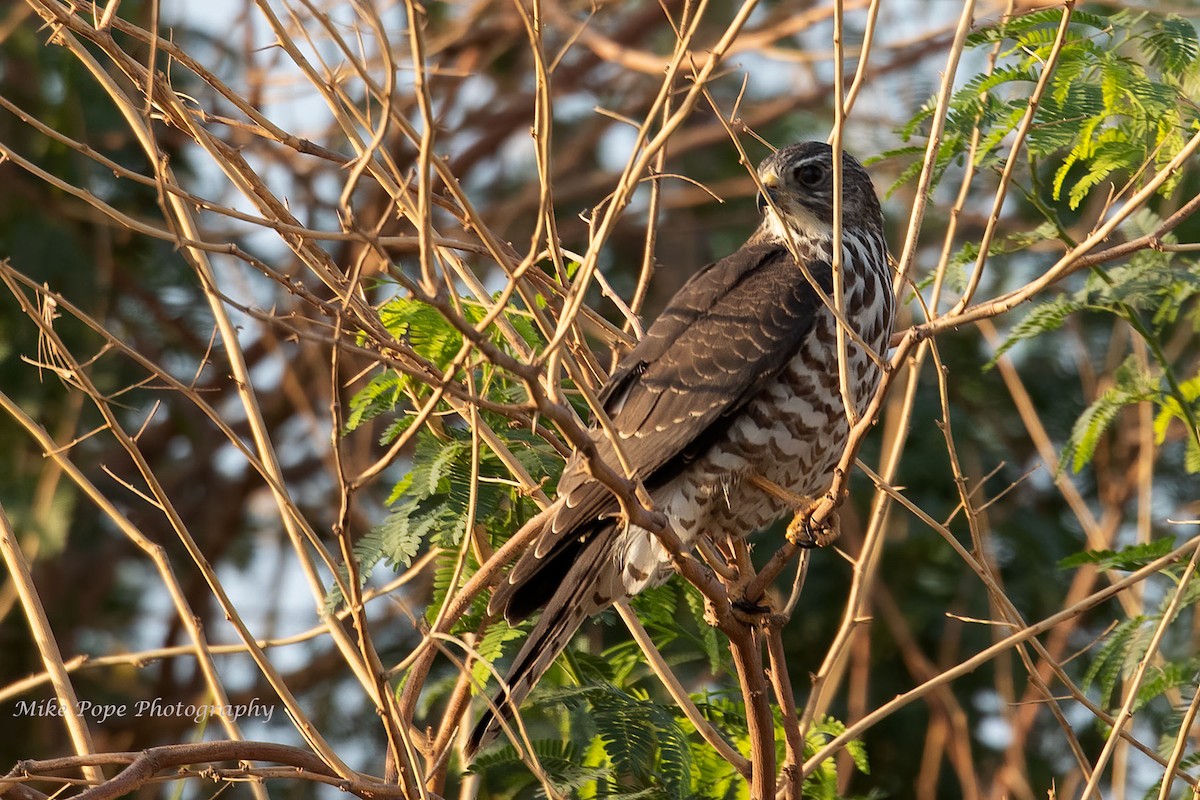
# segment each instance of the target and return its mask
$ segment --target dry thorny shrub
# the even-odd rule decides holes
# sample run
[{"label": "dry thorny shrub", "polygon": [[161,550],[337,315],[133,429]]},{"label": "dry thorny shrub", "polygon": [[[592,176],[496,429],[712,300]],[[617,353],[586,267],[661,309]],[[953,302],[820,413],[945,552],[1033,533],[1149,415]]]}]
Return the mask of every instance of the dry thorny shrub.
[{"label": "dry thorny shrub", "polygon": [[[1195,246],[1184,235],[1196,206],[1196,32],[1183,18],[971,2],[935,13],[914,2],[428,3],[245,1],[241,9],[198,9],[174,30],[176,4],[25,0],[0,14],[6,54],[0,154],[11,219],[3,275],[14,312],[2,409],[12,423],[15,527],[4,521],[4,612],[32,629],[37,672],[0,690],[14,711],[13,756],[42,757],[63,736],[65,757],[19,763],[0,790],[25,799],[83,780],[94,798],[200,774],[265,796],[262,778],[328,783],[363,796],[509,795],[533,780],[547,795],[834,796],[849,786],[899,789],[879,763],[904,771],[916,796],[1090,796],[1140,785],[1163,798],[1185,783],[1198,701],[1193,641],[1197,536],[1185,519],[1187,475],[1198,470]],[[754,224],[752,167],[771,144],[827,136],[861,156],[895,148],[873,171],[880,186],[901,178],[887,205],[903,319],[884,386],[843,461],[854,488],[837,550],[801,556],[774,535],[719,571],[728,581],[776,587],[779,613],[760,626],[723,616],[720,637],[704,624],[699,593],[679,579],[617,610],[630,634],[592,629],[521,728],[538,740],[483,756],[468,775],[458,752],[489,663],[522,634],[482,615],[482,598],[516,546],[504,539],[547,498],[545,482],[583,435],[598,381],[641,330],[639,318],[703,261],[730,251]],[[134,607],[110,640],[87,629],[123,564],[137,564],[139,585],[159,606]],[[29,256],[22,237],[56,231],[49,219],[71,220],[94,275],[69,274]],[[270,726],[215,713],[200,744],[192,717],[163,711],[173,703],[281,709]],[[388,786],[379,756],[350,767],[365,742],[385,743],[400,780]],[[104,712],[96,697],[161,701],[160,713]],[[642,513],[635,488],[613,470],[604,478],[632,515]],[[951,588],[910,583],[925,559],[942,563]],[[993,697],[1001,740],[981,735],[988,718],[962,691]],[[161,643],[130,635],[154,613],[169,615]],[[696,568],[715,618],[728,591]],[[936,604],[936,633],[917,628],[915,605]],[[901,744],[873,747],[872,731],[910,731]],[[27,704],[50,696],[63,714],[44,719]],[[402,567],[390,584],[370,572],[381,558]],[[196,18],[225,13],[207,35]],[[1086,547],[1064,570],[1054,560]]]}]

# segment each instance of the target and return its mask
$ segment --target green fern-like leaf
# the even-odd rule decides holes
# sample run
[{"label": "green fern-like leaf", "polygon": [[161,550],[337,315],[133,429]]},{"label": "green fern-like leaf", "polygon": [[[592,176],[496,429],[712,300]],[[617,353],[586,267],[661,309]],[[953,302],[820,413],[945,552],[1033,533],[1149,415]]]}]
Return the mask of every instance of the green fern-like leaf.
[{"label": "green fern-like leaf", "polygon": [[1059,329],[1070,316],[1087,307],[1084,301],[1071,297],[1061,296],[1035,307],[1015,326],[989,362],[985,365],[985,369],[991,369],[1010,350],[1018,343]]},{"label": "green fern-like leaf", "polygon": [[1076,422],[1063,452],[1061,463],[1070,463],[1072,470],[1078,472],[1091,461],[1100,440],[1122,409],[1131,404],[1155,400],[1160,396],[1159,379],[1143,371],[1130,361],[1115,371],[1116,384],[1105,391],[1086,409]]},{"label": "green fern-like leaf", "polygon": [[599,791],[604,796],[619,796],[653,790],[656,796],[675,798],[693,797],[692,750],[689,738],[680,724],[676,708],[651,701],[646,693],[636,689],[625,691],[607,682],[580,686],[542,689],[535,694],[534,705],[579,708],[581,702],[586,703],[586,725],[574,727],[572,731],[594,735],[602,747],[593,753],[601,754],[609,766]]},{"label": "green fern-like leaf", "polygon": [[1170,254],[1144,250],[1136,254],[1128,263],[1103,271],[1097,271],[1088,282],[1087,289],[1089,300],[1099,308],[1119,309],[1122,305],[1138,311],[1150,311],[1153,315],[1152,323],[1160,328],[1175,321],[1181,310],[1186,309],[1188,301],[1200,294],[1200,265],[1173,259]]},{"label": "green fern-like leaf", "polygon": [[1144,49],[1151,62],[1166,73],[1173,75],[1181,75],[1194,67],[1200,55],[1200,47],[1195,26],[1190,21],[1175,14],[1172,14],[1154,24],[1154,30],[1144,38]]},{"label": "green fern-like leaf", "polygon": [[[690,584],[683,586],[684,596],[695,624],[694,628],[697,632],[694,638],[707,660],[710,671],[716,676],[728,670],[728,651],[715,627],[706,621],[704,599],[698,590]],[[687,630],[691,631],[693,626],[688,626]]]},{"label": "green fern-like leaf", "polygon": [[660,707],[652,713],[652,722],[656,722],[660,735],[659,740],[658,775],[667,796],[676,800],[687,800],[691,797],[692,777],[692,760],[689,739],[676,720],[673,709]]},{"label": "green fern-like leaf", "polygon": [[[1192,774],[1195,769],[1200,766],[1200,752],[1194,752],[1184,757],[1179,763],[1178,772],[1184,774]],[[1162,778],[1148,788],[1143,796],[1144,800],[1155,800],[1161,796]],[[1178,744],[1174,739],[1166,739],[1158,748],[1161,755],[1165,758],[1169,757]],[[1196,679],[1200,682],[1200,675]]]},{"label": "green fern-like leaf", "polygon": [[[568,649],[565,654],[571,665],[572,671],[578,681],[584,685],[611,683],[621,683],[617,674],[630,666],[622,656],[612,654],[615,648],[611,648],[600,654],[595,654],[583,649]],[[640,654],[640,649],[635,642],[628,642],[633,647]],[[629,661],[642,660],[630,657]]]},{"label": "green fern-like leaf", "polygon": [[[804,797],[837,800],[840,796],[837,791],[838,777],[835,758],[827,758],[804,780]],[[804,749],[806,758],[813,756],[831,740],[845,732],[845,724],[836,719],[827,716],[816,721],[807,734]],[[858,771],[869,775],[869,765],[865,749],[860,741],[854,739],[846,746],[846,751],[852,758]]]},{"label": "green fern-like leaf", "polygon": [[[581,787],[605,774],[605,770],[601,767],[585,765],[581,760],[575,747],[567,742],[540,739],[532,742],[533,753],[555,789],[563,794],[572,794]],[[527,777],[515,790],[517,794],[525,795],[537,785],[536,779],[519,756],[517,750],[509,745],[479,755],[468,769],[474,773],[486,775],[492,773],[505,776],[522,775]]]},{"label": "green fern-like leaf", "polygon": [[1190,474],[1195,474],[1200,473],[1200,444],[1196,441],[1195,437],[1189,437],[1186,442],[1184,463],[1186,471]]},{"label": "green fern-like leaf", "polygon": [[[1163,627],[1179,626],[1181,618],[1186,626],[1179,637],[1168,630],[1157,651],[1158,663],[1149,664],[1137,689],[1133,709],[1138,712],[1154,700],[1179,689],[1193,688],[1200,673],[1200,660],[1191,644],[1190,616],[1181,613],[1200,603],[1200,582],[1190,581],[1175,592],[1165,592],[1154,611],[1124,620],[1110,632],[1096,652],[1083,678],[1083,688],[1098,687],[1102,704],[1109,704],[1120,681],[1134,673],[1146,659],[1150,642]],[[1132,570],[1141,568],[1170,552],[1174,545],[1173,539],[1164,538],[1149,543],[1127,547],[1119,551],[1087,551],[1063,560],[1062,565],[1071,567],[1092,564],[1104,569]],[[1170,568],[1160,573],[1177,580],[1175,573]],[[1172,646],[1172,642],[1182,643],[1182,647]]]},{"label": "green fern-like leaf", "polygon": [[691,751],[693,783],[691,796],[705,800],[745,800],[748,796],[747,784],[742,776],[712,748],[702,743],[693,743]]},{"label": "green fern-like leaf", "polygon": [[[1159,744],[1158,749],[1161,756],[1168,757],[1178,745],[1177,736],[1179,731],[1184,731],[1183,735],[1187,735],[1187,729],[1183,724],[1198,691],[1200,686],[1200,674],[1196,674],[1188,691],[1182,692],[1182,701],[1174,707],[1165,721],[1165,730],[1174,732],[1163,737]],[[1200,768],[1200,750],[1186,755],[1180,762],[1180,771],[1190,771]]]},{"label": "green fern-like leaf", "polygon": [[[413,559],[420,551],[433,532],[444,526],[455,524],[453,517],[425,507],[421,500],[413,500],[392,509],[381,524],[373,528],[356,542],[353,551],[360,585],[369,580],[377,564],[382,560],[394,567],[411,565]],[[344,598],[336,582],[326,600],[327,608],[333,609],[343,602]],[[348,571],[344,566],[339,569],[342,582],[350,579]]]},{"label": "green fern-like leaf", "polygon": [[1147,543],[1128,546],[1118,551],[1106,550],[1093,550],[1076,553],[1059,561],[1059,567],[1064,569],[1075,568],[1085,565],[1095,565],[1104,570],[1136,571],[1164,556],[1172,550],[1174,545],[1170,538],[1160,538]]},{"label": "green fern-like leaf", "polygon": [[491,673],[488,665],[502,657],[509,642],[524,639],[525,631],[511,626],[502,619],[489,626],[476,644],[475,649],[482,661],[474,664],[472,672],[476,684],[480,686],[485,685]]},{"label": "green fern-like leaf", "polygon": [[1200,659],[1193,658],[1180,662],[1167,662],[1162,665],[1150,665],[1139,689],[1133,708],[1134,713],[1139,711],[1149,703],[1173,690],[1194,688],[1200,675]]},{"label": "green fern-like leaf", "polygon": [[[1044,9],[1011,18],[997,25],[985,28],[971,34],[967,40],[967,44],[972,47],[1009,40],[1017,40],[1025,44],[1032,42],[1031,34],[1038,29],[1056,29],[1062,20],[1062,9]],[[1071,20],[1072,25],[1089,27],[1099,31],[1109,30],[1113,25],[1111,19],[1095,14],[1076,10],[1072,13]]]},{"label": "green fern-like leaf", "polygon": [[[1195,71],[1197,49],[1194,26],[1178,17],[1159,18],[1144,12],[1103,15],[1074,10],[1052,74],[1043,75],[1051,48],[1055,46],[1064,10],[1046,9],[1010,19],[970,35],[968,46],[1006,45],[992,73],[975,76],[951,97],[934,172],[935,182],[954,159],[962,157],[973,141],[977,167],[997,166],[1006,155],[1005,142],[1027,112],[1028,84],[1046,76],[1048,89],[1036,111],[1026,144],[1029,155],[1057,163],[1052,182],[1052,198],[1063,198],[1073,210],[1111,181],[1124,182],[1148,164],[1160,169],[1181,150],[1200,116],[1194,96],[1194,81],[1184,79]],[[925,128],[935,106],[929,101],[898,131],[905,142]],[[903,171],[897,185],[911,179],[919,168],[914,164]],[[1169,193],[1181,178],[1173,174],[1159,191]],[[1139,60],[1133,56],[1139,46],[1146,55]]]},{"label": "green fern-like leaf", "polygon": [[1132,165],[1140,165],[1139,161],[1144,155],[1144,148],[1119,136],[1109,134],[1104,141],[1096,146],[1087,162],[1087,171],[1071,188],[1068,195],[1068,205],[1072,210],[1077,209],[1093,189],[1117,171],[1127,169]]},{"label": "green fern-like leaf", "polygon": [[[434,570],[432,595],[430,603],[426,610],[426,618],[430,621],[436,618],[438,613],[446,601],[452,588],[456,589],[477,572],[478,565],[473,557],[468,554],[455,582],[456,562],[457,553],[451,553],[447,558],[440,560]],[[485,616],[487,600],[483,595],[477,595],[469,608],[451,630],[455,634],[478,630]]]},{"label": "green fern-like leaf", "polygon": [[631,775],[644,778],[652,761],[656,747],[654,732],[646,723],[646,715],[639,713],[614,692],[605,698],[606,702],[594,710],[594,720],[607,754],[612,761],[618,774]]},{"label": "green fern-like leaf", "polygon": [[748,724],[740,696],[734,697],[727,693],[718,692],[692,694],[692,699],[708,721],[721,730],[732,740],[743,739],[748,732]]},{"label": "green fern-like leaf", "polygon": [[[1180,382],[1179,387],[1182,397],[1172,395],[1165,397],[1154,422],[1154,432],[1157,445],[1164,443],[1173,421],[1178,421],[1188,428],[1191,424],[1185,411],[1185,402],[1191,410],[1193,418],[1200,415],[1200,372],[1191,378]],[[1188,443],[1185,467],[1189,473],[1200,472],[1200,458],[1195,457],[1200,454],[1200,448],[1196,447],[1195,436],[1190,436],[1186,438]]]},{"label": "green fern-like leaf", "polygon": [[[961,135],[951,131],[946,134],[936,154],[931,185],[936,185],[943,173],[953,160],[961,157]],[[916,179],[922,170],[922,161],[918,159],[904,168],[896,179],[885,193],[885,198],[890,197],[900,187]],[[924,147],[910,147],[886,151],[880,158],[885,158],[924,153]],[[911,132],[905,135],[907,128],[901,130],[901,137],[906,140],[914,135],[918,126],[914,124]],[[932,116],[932,106],[929,110]]]},{"label": "green fern-like leaf", "polygon": [[406,567],[410,565],[413,559],[420,550],[425,537],[438,521],[431,515],[421,513],[420,503],[412,503],[400,507],[391,512],[382,524],[375,529],[378,533],[382,557],[394,564],[401,564]]},{"label": "green fern-like leaf", "polygon": [[366,422],[394,409],[404,397],[403,390],[406,383],[404,376],[393,370],[385,370],[371,378],[367,385],[352,397],[349,406],[350,410],[345,423],[344,428],[347,433],[355,430]]},{"label": "green fern-like leaf", "polygon": [[[1056,236],[1057,231],[1053,223],[1045,222],[1031,230],[1016,232],[993,240],[988,250],[989,257],[1018,252],[1026,249],[1031,245],[1043,242]],[[965,273],[960,267],[974,264],[979,254],[979,245],[974,242],[967,242],[952,256],[948,264],[947,285],[954,286],[956,281],[963,280],[962,288],[965,288]],[[951,277],[955,268],[958,268],[959,277]]]},{"label": "green fern-like leaf", "polygon": [[1144,653],[1149,634],[1146,624],[1146,617],[1140,615],[1119,624],[1107,638],[1084,676],[1082,683],[1083,688],[1088,689],[1095,683],[1101,694],[1101,703],[1107,705],[1119,680],[1127,674],[1127,666],[1136,664]]},{"label": "green fern-like leaf", "polygon": [[461,333],[436,309],[418,300],[407,297],[397,297],[385,304],[380,310],[380,320],[394,337],[408,341],[413,350],[439,367],[444,368],[461,348],[463,341]]},{"label": "green fern-like leaf", "polygon": [[1016,129],[1026,114],[1026,106],[1022,101],[1007,104],[1003,113],[994,115],[989,121],[989,129],[986,135],[981,139],[976,158],[976,166],[983,166],[994,161],[998,162],[995,152],[1006,137]]},{"label": "green fern-like leaf", "polygon": [[646,662],[640,646],[632,640],[626,640],[604,650],[601,658],[605,663],[605,670],[601,673],[597,673],[596,680],[600,679],[620,685],[624,685],[639,676],[644,676],[646,671]]}]

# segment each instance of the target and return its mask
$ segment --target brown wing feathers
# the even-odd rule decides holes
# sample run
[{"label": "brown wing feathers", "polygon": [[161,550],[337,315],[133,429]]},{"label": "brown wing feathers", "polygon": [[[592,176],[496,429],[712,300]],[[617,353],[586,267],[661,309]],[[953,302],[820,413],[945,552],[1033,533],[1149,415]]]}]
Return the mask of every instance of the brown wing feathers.
[{"label": "brown wing feathers", "polygon": [[[718,439],[733,418],[764,382],[780,374],[809,332],[821,303],[787,251],[777,244],[749,245],[700,272],[684,286],[634,349],[621,362],[599,394],[621,439],[622,452],[636,474],[650,490],[668,481]],[[582,621],[624,594],[610,549],[617,534],[616,501],[573,457],[559,482],[559,500],[532,522],[543,529],[494,594],[488,609],[503,612],[508,620],[517,621],[544,605],[544,612],[509,670],[509,692],[501,704],[506,719],[570,640]],[[472,752],[495,736],[500,727],[489,709],[471,735]],[[611,444],[602,432],[593,432],[599,456],[611,464],[617,463]],[[828,263],[809,265],[827,293],[832,289]]]}]

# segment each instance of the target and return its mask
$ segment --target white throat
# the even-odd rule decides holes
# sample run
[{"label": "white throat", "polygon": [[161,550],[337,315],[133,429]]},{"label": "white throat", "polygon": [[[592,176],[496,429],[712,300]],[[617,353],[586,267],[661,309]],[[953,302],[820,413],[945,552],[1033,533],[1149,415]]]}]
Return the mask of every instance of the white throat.
[{"label": "white throat", "polygon": [[799,205],[791,216],[791,225],[786,224],[780,216],[774,209],[768,208],[764,218],[764,226],[769,235],[781,241],[787,241],[791,236],[797,239],[818,240],[831,240],[833,234],[831,225],[820,220],[807,209]]}]

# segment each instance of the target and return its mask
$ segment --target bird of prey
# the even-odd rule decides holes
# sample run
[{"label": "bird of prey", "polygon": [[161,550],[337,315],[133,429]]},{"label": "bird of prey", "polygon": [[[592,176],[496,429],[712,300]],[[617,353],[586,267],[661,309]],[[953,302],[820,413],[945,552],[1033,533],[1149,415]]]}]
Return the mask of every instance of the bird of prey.
[{"label": "bird of prey", "polygon": [[[830,489],[835,466],[847,445],[850,423],[842,397],[848,396],[860,415],[877,389],[894,319],[894,300],[880,205],[868,174],[854,157],[842,153],[842,317],[849,328],[839,349],[832,268],[833,198],[832,149],[824,143],[810,142],[787,146],[762,161],[757,173],[770,202],[760,195],[763,221],[741,249],[694,274],[617,367],[599,394],[626,463],[684,546],[690,547],[699,534],[740,538],[797,509],[755,475],[798,497],[815,498]],[[614,495],[590,474],[578,453],[565,465],[556,501],[527,524],[541,529],[491,598],[489,610],[515,623],[541,608],[541,616],[512,665],[496,704],[503,718],[510,718],[586,618],[670,576],[668,556],[654,533],[623,522]],[[489,709],[472,733],[468,748],[471,756],[498,735],[501,723]],[[600,458],[620,471],[612,442],[598,425],[590,432]]]}]

